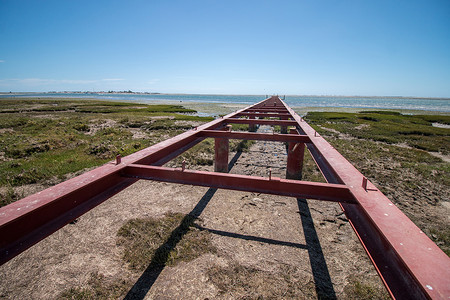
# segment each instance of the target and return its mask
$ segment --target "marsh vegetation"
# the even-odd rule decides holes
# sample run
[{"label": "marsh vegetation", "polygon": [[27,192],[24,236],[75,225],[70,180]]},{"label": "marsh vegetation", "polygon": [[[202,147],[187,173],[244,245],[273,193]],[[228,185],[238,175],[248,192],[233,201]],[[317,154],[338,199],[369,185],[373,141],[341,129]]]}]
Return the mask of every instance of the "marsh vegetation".
[{"label": "marsh vegetation", "polygon": [[41,100],[14,100],[0,100],[0,205],[2,206],[12,202],[23,196],[15,187],[38,183],[46,186],[60,182],[84,170],[104,164],[119,154],[125,156],[213,119],[208,117],[200,117],[193,115],[195,111],[174,105],[149,105],[129,103],[88,100]]},{"label": "marsh vegetation", "polygon": [[447,218],[450,205],[450,129],[445,126],[436,127],[436,124],[450,125],[450,116],[440,115],[405,115],[397,112],[385,111],[367,111],[358,113],[314,112],[308,113],[305,119],[321,134],[362,173],[366,176],[445,252],[450,256],[450,229]]}]

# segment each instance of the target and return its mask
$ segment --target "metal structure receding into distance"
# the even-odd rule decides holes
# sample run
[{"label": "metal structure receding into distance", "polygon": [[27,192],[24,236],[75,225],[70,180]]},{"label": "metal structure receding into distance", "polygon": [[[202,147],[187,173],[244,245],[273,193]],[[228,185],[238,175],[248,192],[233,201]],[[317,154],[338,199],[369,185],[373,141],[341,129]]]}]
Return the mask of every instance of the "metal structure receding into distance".
[{"label": "metal structure receding into distance", "polygon": [[[450,299],[450,259],[410,220],[348,161],[310,126],[278,97],[273,96],[258,103],[220,118],[128,156],[107,164],[50,188],[4,207],[0,208],[0,264],[4,263],[115,194],[141,179],[194,185],[338,202],[392,297],[398,299]],[[277,141],[289,143],[286,179],[272,177],[268,178],[228,174],[228,139]],[[215,172],[196,171],[186,169],[161,167],[166,163],[207,137],[215,138]],[[300,181],[305,144],[328,183]],[[255,133],[255,129],[258,124],[281,125],[281,134]],[[249,124],[249,132],[232,132],[230,124]]]}]

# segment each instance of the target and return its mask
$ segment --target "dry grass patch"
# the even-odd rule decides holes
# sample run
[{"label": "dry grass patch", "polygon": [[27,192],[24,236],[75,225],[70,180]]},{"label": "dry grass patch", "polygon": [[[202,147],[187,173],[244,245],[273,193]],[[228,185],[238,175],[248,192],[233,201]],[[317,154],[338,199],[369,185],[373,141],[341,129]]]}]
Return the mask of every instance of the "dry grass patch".
[{"label": "dry grass patch", "polygon": [[23,193],[20,193],[15,190],[11,185],[9,185],[5,188],[0,188],[0,207],[5,206],[20,199],[24,197]]},{"label": "dry grass patch", "polygon": [[123,248],[123,258],[133,270],[142,271],[149,267],[155,267],[163,265],[168,265],[172,266],[181,261],[190,261],[200,256],[205,253],[216,252],[215,247],[211,244],[209,232],[197,229],[194,225],[196,218],[190,215],[185,215],[177,213],[167,213],[163,218],[156,218],[134,219],[128,221],[119,229],[118,234],[117,244]]},{"label": "dry grass patch", "polygon": [[300,276],[296,276],[297,270],[294,266],[282,265],[277,273],[270,272],[251,267],[248,267],[235,263],[225,267],[216,266],[209,269],[207,273],[209,279],[218,289],[220,294],[226,298],[241,299],[277,299],[284,298],[297,299],[314,298],[315,294],[314,288],[314,284],[307,283],[299,281]]},{"label": "dry grass patch", "polygon": [[385,289],[375,286],[371,284],[367,281],[361,280],[356,278],[356,276],[349,277],[349,282],[344,289],[345,299],[352,300],[366,300],[391,299],[389,295]]},{"label": "dry grass patch", "polygon": [[107,279],[104,275],[97,273],[92,273],[87,285],[81,288],[82,287],[71,288],[61,293],[56,299],[69,299],[73,300],[84,299],[117,299],[122,297],[129,289],[132,283],[124,279]]}]

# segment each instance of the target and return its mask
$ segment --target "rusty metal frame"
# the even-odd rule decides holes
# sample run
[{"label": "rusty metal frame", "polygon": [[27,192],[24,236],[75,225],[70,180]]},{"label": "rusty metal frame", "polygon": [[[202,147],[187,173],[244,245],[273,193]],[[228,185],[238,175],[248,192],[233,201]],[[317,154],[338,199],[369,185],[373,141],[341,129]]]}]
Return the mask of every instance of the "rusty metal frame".
[{"label": "rusty metal frame", "polygon": [[[447,299],[450,295],[450,259],[408,218],[349,162],[308,124],[279,98],[274,96],[251,106],[215,120],[128,156],[109,163],[72,179],[13,203],[0,209],[0,264],[4,263],[115,194],[141,179],[196,185],[338,202],[345,213],[391,296],[398,299]],[[289,143],[287,177],[300,179],[304,145],[305,145],[328,183],[318,183],[272,177],[266,178],[223,173],[194,171],[183,168],[167,168],[161,166],[207,137],[216,139],[216,155],[220,148],[220,166],[216,170],[228,171],[223,168],[228,158],[228,139],[266,140]],[[284,133],[288,126],[296,126],[287,134],[270,134],[231,131],[227,124],[249,124],[250,131],[257,125],[279,125]]]},{"label": "rusty metal frame", "polygon": [[305,143],[309,143],[310,139],[307,135],[289,134],[279,134],[275,133],[271,134],[258,133],[244,132],[230,132],[214,130],[204,130],[199,133],[199,136],[205,137],[224,138],[232,139],[253,140],[273,141],[284,142]]},{"label": "rusty metal frame", "polygon": [[122,176],[138,179],[143,179],[168,182],[235,190],[287,196],[299,198],[306,198],[329,201],[349,203],[356,203],[356,201],[348,188],[342,185],[282,179],[277,177],[264,178],[251,176],[212,172],[188,170],[184,170],[181,168],[171,168],[132,164],[127,166],[122,172]]}]

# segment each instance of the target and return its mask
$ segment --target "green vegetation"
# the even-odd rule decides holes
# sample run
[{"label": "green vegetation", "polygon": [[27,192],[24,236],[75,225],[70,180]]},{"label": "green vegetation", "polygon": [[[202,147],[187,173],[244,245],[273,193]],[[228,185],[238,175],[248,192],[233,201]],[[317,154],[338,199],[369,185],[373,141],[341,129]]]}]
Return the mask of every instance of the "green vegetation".
[{"label": "green vegetation", "polygon": [[215,148],[214,143],[214,138],[207,138],[201,142],[179,156],[172,161],[172,165],[181,166],[182,162],[185,161],[187,169],[195,165],[213,165],[214,159]]},{"label": "green vegetation", "polygon": [[[15,192],[15,187],[33,183],[54,184],[88,168],[96,167],[114,159],[117,154],[125,156],[206,122],[210,121],[214,118],[191,115],[192,111],[179,106],[167,105],[154,105],[86,100],[57,99],[43,100],[15,99],[17,100],[0,100],[0,206],[6,205],[23,197],[21,193]],[[184,160],[190,165],[212,165],[214,157],[214,139],[207,139],[176,159],[174,164],[180,164]],[[230,140],[230,151],[247,151],[253,141]],[[236,125],[234,130],[246,130],[247,125]]]},{"label": "green vegetation", "polygon": [[89,280],[87,284],[82,287],[71,288],[64,291],[56,298],[59,299],[81,300],[88,299],[118,299],[124,296],[124,295],[129,289],[132,283],[122,279],[107,279],[104,275],[97,273],[92,273]]},{"label": "green vegetation", "polygon": [[[450,116],[428,115],[403,115],[397,112],[381,111],[364,111],[366,112],[355,113],[327,112],[311,112],[304,118],[312,125],[320,125],[326,128],[350,135],[356,138],[383,142],[391,144],[397,144],[404,143],[413,148],[446,154],[450,154],[450,129],[444,128],[433,127],[432,123],[450,124]],[[317,128],[318,132],[323,132],[325,129]]]},{"label": "green vegetation", "polygon": [[450,124],[450,116],[403,115],[399,113],[382,111],[357,113],[311,112],[304,118],[362,173],[366,176],[418,226],[446,253],[450,256],[450,232],[445,214],[433,211],[440,208],[442,202],[447,201],[450,187],[450,164],[429,152],[440,152],[446,155],[450,154],[450,129],[433,127],[431,123]]},{"label": "green vegetation", "polygon": [[[215,149],[215,143],[214,138],[207,138],[201,142],[182,154],[171,162],[171,165],[181,166],[182,162],[185,161],[186,167],[198,165],[213,165],[214,161]],[[229,152],[244,152],[248,151],[250,146],[254,143],[254,141],[244,140],[229,140]]]},{"label": "green vegetation", "polygon": [[[399,129],[390,123],[398,123],[403,124],[403,130],[414,127],[417,122],[429,122],[420,120],[431,119],[435,122],[447,124],[450,120],[450,116],[406,116],[393,112],[366,112],[357,114],[316,112],[308,114],[305,119],[309,120],[311,125],[321,134],[345,157],[358,167],[361,172],[367,176],[374,178],[380,182],[396,182],[406,190],[416,188],[430,178],[434,182],[449,187],[450,183],[450,165],[441,159],[426,152],[421,148],[435,149],[436,140],[440,140],[439,149],[446,149],[443,153],[448,153],[450,146],[450,129],[432,127],[431,123],[427,125],[422,125],[430,135],[421,135],[420,147],[415,147],[418,136],[413,135],[407,136],[399,134]],[[386,127],[386,124],[379,124],[374,121],[368,121],[362,118],[373,115],[376,119],[387,116],[388,122],[393,127]],[[382,172],[377,166],[380,162],[384,163],[389,172]],[[392,141],[400,142],[409,146],[398,146]],[[405,180],[409,172],[413,173],[410,180]],[[391,178],[384,178],[386,176]]]},{"label": "green vegetation", "polygon": [[[417,184],[423,184],[425,180],[431,180],[446,186],[450,186],[450,178],[448,175],[450,171],[450,165],[444,162],[439,158],[431,155],[427,152],[415,149],[410,149],[387,144],[377,143],[372,141],[362,140],[350,140],[335,138],[329,138],[329,142],[342,154],[355,165],[359,166],[358,170],[369,177],[376,178],[382,182],[387,180],[390,182],[395,182],[407,190],[411,182],[407,181],[408,172],[412,172],[411,179],[416,178]],[[386,165],[387,170],[380,170],[381,166],[376,166],[379,161]],[[382,176],[389,176],[384,181]],[[414,185],[410,188],[417,188],[418,186]],[[384,187],[380,186],[381,190]]]},{"label": "green vegetation", "polygon": [[154,105],[86,100],[22,100],[18,100],[0,100],[0,205],[5,205],[19,199],[21,195],[14,192],[14,187],[27,184],[48,182],[54,184],[81,170],[101,165],[112,159],[118,154],[125,156],[205,122],[213,118],[190,115],[194,111],[171,105]]},{"label": "green vegetation", "polygon": [[84,100],[58,99],[36,100],[24,99],[4,100],[0,100],[1,106],[0,113],[13,113],[36,112],[63,112],[96,113],[104,114],[105,113],[144,113],[195,113],[195,110],[187,109],[179,105],[150,105],[125,102],[120,102],[92,100]]},{"label": "green vegetation", "polygon": [[381,288],[377,288],[370,284],[371,283],[360,281],[362,280],[355,277],[353,275],[350,279],[348,284],[344,287],[345,298],[351,300],[370,300],[391,299],[389,295],[386,290]]},{"label": "green vegetation", "polygon": [[208,252],[216,252],[210,241],[210,237],[208,231],[200,231],[195,225],[195,218],[190,215],[184,215],[176,213],[167,213],[164,217],[157,219],[153,218],[139,219],[132,219],[125,223],[119,230],[117,244],[123,247],[124,251],[123,258],[133,270],[142,271],[149,267],[155,267],[163,265],[174,265],[181,261],[190,261]]},{"label": "green vegetation", "polygon": [[446,225],[448,224],[438,224],[438,226],[429,229],[429,230],[431,237],[440,248],[449,256],[450,256],[450,228]]},{"label": "green vegetation", "polygon": [[310,153],[305,148],[304,159],[303,163],[302,176],[302,180],[308,181],[319,182],[323,182],[325,183],[326,181],[322,175],[314,160]]},{"label": "green vegetation", "polygon": [[1,195],[0,200],[0,207],[5,206],[13,202],[21,199],[22,197],[23,199],[23,194],[21,193],[16,192],[11,185],[8,185],[4,193],[0,194]]}]

